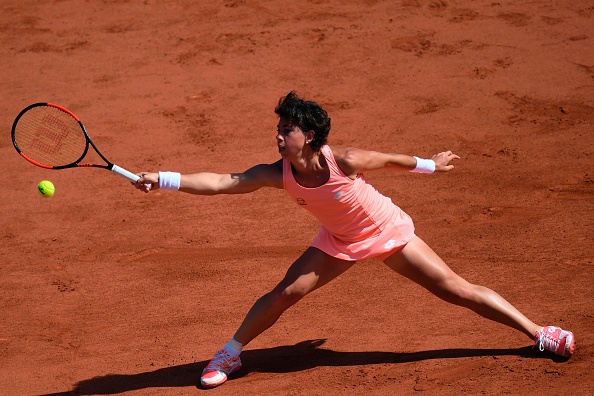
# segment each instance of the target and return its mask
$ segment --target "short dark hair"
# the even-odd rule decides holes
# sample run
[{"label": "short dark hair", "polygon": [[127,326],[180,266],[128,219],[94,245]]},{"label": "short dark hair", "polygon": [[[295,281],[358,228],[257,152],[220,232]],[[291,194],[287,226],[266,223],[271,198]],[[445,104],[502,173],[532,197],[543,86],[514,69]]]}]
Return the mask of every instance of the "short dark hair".
[{"label": "short dark hair", "polygon": [[287,120],[292,124],[297,126],[305,133],[312,129],[315,133],[314,137],[309,146],[315,151],[320,151],[321,147],[326,144],[331,125],[331,120],[328,116],[327,112],[320,106],[316,103],[312,101],[305,101],[297,96],[296,91],[292,91],[280,99],[278,104],[275,109],[275,112],[278,116]]}]

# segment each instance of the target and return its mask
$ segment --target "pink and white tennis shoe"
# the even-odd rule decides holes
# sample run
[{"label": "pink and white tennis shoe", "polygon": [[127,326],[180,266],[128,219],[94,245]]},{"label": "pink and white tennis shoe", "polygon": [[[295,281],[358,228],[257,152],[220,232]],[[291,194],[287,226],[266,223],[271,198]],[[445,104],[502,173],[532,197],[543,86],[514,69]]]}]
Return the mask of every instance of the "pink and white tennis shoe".
[{"label": "pink and white tennis shoe", "polygon": [[542,351],[547,350],[559,355],[570,358],[574,351],[574,337],[572,332],[564,330],[555,326],[544,326],[541,331],[537,331],[535,338],[535,346],[538,346],[539,350]]},{"label": "pink and white tennis shoe", "polygon": [[206,388],[212,388],[220,385],[224,383],[229,375],[239,370],[242,366],[239,356],[232,356],[224,349],[222,349],[217,352],[203,371],[201,378],[201,385]]}]

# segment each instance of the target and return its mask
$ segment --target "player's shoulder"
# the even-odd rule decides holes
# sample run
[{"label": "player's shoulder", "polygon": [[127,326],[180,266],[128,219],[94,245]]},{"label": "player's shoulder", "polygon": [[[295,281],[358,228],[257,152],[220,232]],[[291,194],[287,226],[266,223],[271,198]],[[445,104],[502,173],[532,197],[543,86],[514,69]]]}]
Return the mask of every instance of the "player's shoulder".
[{"label": "player's shoulder", "polygon": [[280,159],[270,164],[265,164],[259,165],[262,167],[263,171],[271,175],[278,175],[282,176],[283,168],[283,161],[284,160]]},{"label": "player's shoulder", "polygon": [[282,163],[282,159],[273,163],[267,164],[260,164],[253,167],[248,171],[264,185],[278,188],[282,188],[282,176],[283,172]]},{"label": "player's shoulder", "polygon": [[334,156],[338,164],[342,164],[349,165],[353,165],[359,162],[360,158],[365,155],[369,151],[353,147],[336,147],[332,146],[331,149]]},{"label": "player's shoulder", "polygon": [[363,150],[356,148],[352,147],[336,146],[329,146],[334,156],[338,160],[345,161],[349,161],[353,159],[357,154]]},{"label": "player's shoulder", "polygon": [[283,168],[283,160],[282,158],[273,163],[267,165],[273,170],[282,172]]},{"label": "player's shoulder", "polygon": [[264,163],[258,164],[250,168],[249,171],[253,172],[262,173],[274,173],[280,171],[282,172],[282,159],[279,160],[273,163],[267,163],[269,164]]},{"label": "player's shoulder", "polygon": [[356,148],[351,147],[335,146],[330,147],[330,148],[337,164],[343,172],[345,174],[349,176],[356,174],[358,170],[357,167],[359,155],[361,150]]}]

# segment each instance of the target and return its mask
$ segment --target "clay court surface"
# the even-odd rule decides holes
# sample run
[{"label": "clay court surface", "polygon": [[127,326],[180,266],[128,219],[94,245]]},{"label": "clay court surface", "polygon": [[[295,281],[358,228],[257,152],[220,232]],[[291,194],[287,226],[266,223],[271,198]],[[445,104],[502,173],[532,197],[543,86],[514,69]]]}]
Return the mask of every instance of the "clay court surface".
[{"label": "clay court surface", "polygon": [[[366,175],[375,186],[413,217],[417,232],[452,268],[470,281],[495,289],[538,324],[562,326],[575,332],[578,347],[569,362],[535,350],[526,336],[439,300],[376,261],[364,261],[284,314],[276,325],[247,346],[242,356],[244,368],[211,394],[224,395],[412,395],[509,394],[520,395],[584,395],[593,393],[594,173],[594,4],[590,1],[428,1],[154,1],[5,1],[0,4],[1,124],[0,155],[2,190],[0,236],[0,395],[192,395],[206,392],[197,386],[200,373],[217,349],[229,340],[256,298],[271,289],[317,233],[318,223],[280,190],[264,189],[248,195],[204,197],[160,191],[146,195],[134,189],[126,180],[101,169],[45,170],[25,162],[12,147],[9,130],[16,115],[28,104],[47,100],[68,107],[82,119],[97,145],[111,161],[132,171],[242,171],[255,164],[277,161],[275,103],[291,90],[326,107],[332,118],[331,145],[400,152],[426,157],[449,148],[462,157],[449,174],[420,175],[382,170]],[[52,200],[38,197],[35,185],[44,178],[53,181],[58,191]]]}]

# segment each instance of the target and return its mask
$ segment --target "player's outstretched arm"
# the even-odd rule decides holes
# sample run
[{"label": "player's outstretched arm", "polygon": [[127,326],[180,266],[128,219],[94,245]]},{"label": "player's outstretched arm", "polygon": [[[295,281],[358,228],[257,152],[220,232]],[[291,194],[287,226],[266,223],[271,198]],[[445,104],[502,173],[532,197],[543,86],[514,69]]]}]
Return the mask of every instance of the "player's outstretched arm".
[{"label": "player's outstretched arm", "polygon": [[272,164],[263,164],[257,165],[249,169],[242,173],[229,173],[223,174],[208,172],[202,172],[187,174],[181,174],[169,172],[161,172],[157,173],[145,172],[139,173],[140,179],[135,183],[135,187],[144,192],[149,192],[160,188],[177,190],[192,194],[205,195],[228,194],[239,194],[248,193],[259,189],[263,187],[268,187],[283,188],[282,181],[282,168],[279,162]]},{"label": "player's outstretched arm", "polygon": [[[339,148],[333,150],[336,159],[343,172],[349,176],[354,176],[361,172],[389,168],[427,173],[438,171],[442,172],[449,171],[454,168],[452,161],[461,157],[449,151],[443,152],[433,155],[430,160],[420,158],[404,154],[394,153],[390,153],[350,148]],[[425,167],[429,166],[429,169],[422,168]]]}]

